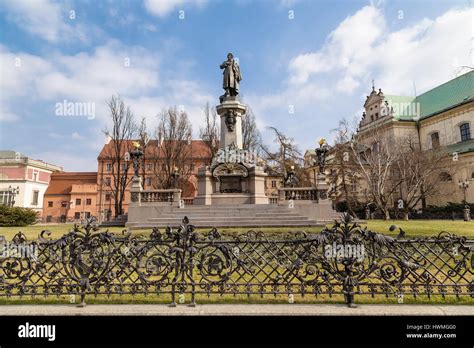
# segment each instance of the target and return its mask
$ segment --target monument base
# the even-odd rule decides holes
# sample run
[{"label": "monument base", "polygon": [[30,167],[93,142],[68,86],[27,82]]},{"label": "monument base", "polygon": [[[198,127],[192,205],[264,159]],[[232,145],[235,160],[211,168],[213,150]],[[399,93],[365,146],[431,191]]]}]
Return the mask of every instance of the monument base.
[{"label": "monument base", "polygon": [[269,204],[269,200],[264,191],[264,182],[266,174],[261,167],[253,167],[248,170],[248,176],[241,178],[242,182],[241,184],[242,192],[222,192],[223,187],[219,179],[213,176],[210,168],[208,166],[199,168],[197,176],[198,182],[198,194],[194,199],[193,205],[204,205],[255,204]]}]

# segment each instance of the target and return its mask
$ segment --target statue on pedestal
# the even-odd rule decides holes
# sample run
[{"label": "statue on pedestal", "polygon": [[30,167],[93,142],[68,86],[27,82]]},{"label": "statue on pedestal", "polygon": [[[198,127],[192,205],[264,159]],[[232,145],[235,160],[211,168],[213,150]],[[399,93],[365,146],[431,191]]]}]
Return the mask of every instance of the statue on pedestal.
[{"label": "statue on pedestal", "polygon": [[242,77],[239,66],[235,61],[232,53],[228,53],[227,60],[220,65],[220,68],[224,70],[223,73],[223,89],[225,90],[225,94],[220,98],[222,102],[222,99],[228,97],[234,97],[238,95],[239,91],[239,83],[242,79]]}]

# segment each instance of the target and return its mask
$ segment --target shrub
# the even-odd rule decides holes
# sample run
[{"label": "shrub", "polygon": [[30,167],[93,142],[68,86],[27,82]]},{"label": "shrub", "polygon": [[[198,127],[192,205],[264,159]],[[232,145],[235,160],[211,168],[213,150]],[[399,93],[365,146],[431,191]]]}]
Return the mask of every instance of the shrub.
[{"label": "shrub", "polygon": [[24,226],[32,224],[36,221],[37,217],[37,213],[33,210],[28,208],[15,207],[11,207],[4,205],[0,205],[0,226],[5,226],[9,227],[14,226]]}]

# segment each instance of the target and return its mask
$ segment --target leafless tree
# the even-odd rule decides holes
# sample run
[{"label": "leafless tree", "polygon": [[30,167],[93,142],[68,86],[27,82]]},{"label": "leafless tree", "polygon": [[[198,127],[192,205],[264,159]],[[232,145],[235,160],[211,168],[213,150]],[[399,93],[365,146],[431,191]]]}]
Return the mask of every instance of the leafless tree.
[{"label": "leafless tree", "polygon": [[342,199],[346,202],[348,211],[351,215],[355,216],[354,207],[359,203],[357,193],[357,188],[359,185],[360,177],[359,173],[360,169],[354,157],[351,149],[350,142],[354,135],[354,130],[346,119],[342,119],[339,123],[338,127],[332,131],[336,134],[334,146],[331,148],[327,163],[327,173],[326,180],[331,188],[331,194],[334,200]]},{"label": "leafless tree", "polygon": [[394,169],[396,177],[400,178],[399,196],[394,209],[402,213],[404,219],[408,220],[409,212],[416,208],[421,201],[437,193],[439,188],[440,174],[445,168],[444,153],[437,151],[421,151],[418,140],[411,137],[406,137],[399,142],[400,155]]},{"label": "leafless tree", "polygon": [[128,172],[129,170],[130,162],[125,159],[125,153],[131,151],[131,142],[136,131],[133,114],[129,106],[126,106],[120,96],[112,96],[108,102],[108,105],[112,122],[112,131],[105,129],[104,133],[111,137],[111,142],[110,153],[106,155],[112,164],[111,169],[112,180],[106,184],[110,192],[114,202],[115,214],[115,218],[123,214],[123,202],[126,188],[132,177]]},{"label": "leafless tree", "polygon": [[215,108],[210,109],[209,103],[206,103],[204,110],[205,121],[204,126],[200,128],[200,137],[207,145],[210,151],[211,156],[208,164],[211,164],[212,160],[217,152],[219,148],[220,133],[218,119],[217,114]]},{"label": "leafless tree", "polygon": [[156,168],[156,174],[155,178],[158,187],[166,189],[172,188],[174,183],[173,175],[176,171],[179,175],[178,187],[182,187],[192,173],[192,128],[187,115],[185,112],[179,112],[176,107],[163,110],[159,118],[159,124],[156,131],[156,135],[158,142],[155,158],[159,158],[161,165]]},{"label": "leafless tree", "polygon": [[247,106],[246,114],[242,118],[242,136],[243,148],[250,151],[257,151],[259,148],[262,141],[260,133],[257,127],[256,120],[255,116],[251,107]]},{"label": "leafless tree", "polygon": [[142,185],[145,185],[146,173],[147,152],[147,148],[150,140],[149,135],[147,131],[146,118],[142,117],[140,124],[138,127],[137,131],[143,153],[142,161],[143,165],[141,166],[142,178]]},{"label": "leafless tree", "polygon": [[395,177],[395,168],[399,159],[400,153],[399,149],[391,143],[387,143],[377,132],[372,132],[369,137],[371,146],[366,145],[366,142],[359,142],[356,136],[351,143],[352,152],[355,158],[360,173],[366,185],[374,204],[382,213],[387,221],[390,219],[390,209],[393,205],[393,196],[397,191],[400,184],[400,178]]},{"label": "leafless tree", "polygon": [[278,150],[274,151],[268,146],[264,144],[260,144],[259,148],[261,149],[262,156],[266,164],[268,170],[284,177],[287,173],[291,166],[294,166],[294,170],[299,181],[299,186],[305,186],[309,185],[309,174],[304,168],[304,159],[293,138],[288,137],[281,131],[274,127],[268,127],[275,135],[274,142],[276,145]]}]

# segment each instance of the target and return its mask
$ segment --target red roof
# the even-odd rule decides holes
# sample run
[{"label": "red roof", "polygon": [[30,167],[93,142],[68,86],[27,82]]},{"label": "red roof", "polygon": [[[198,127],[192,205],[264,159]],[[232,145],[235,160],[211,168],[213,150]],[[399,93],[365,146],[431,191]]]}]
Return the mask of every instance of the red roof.
[{"label": "red roof", "polygon": [[73,184],[97,184],[97,172],[55,172],[51,174],[51,179],[48,187],[44,195],[51,195],[70,194],[71,190]]},{"label": "red roof", "polygon": [[[192,140],[189,145],[191,148],[191,157],[194,159],[207,159],[211,157],[211,153],[206,143],[202,140]],[[156,158],[160,158],[164,157],[161,146],[159,145],[158,140],[150,140],[145,150],[145,156],[147,159]],[[100,153],[97,160],[102,160],[110,158],[114,156],[114,141],[112,140],[107,144],[105,144]],[[121,145],[121,156],[124,156],[126,152],[129,152],[133,150],[132,142],[138,140],[130,140],[126,141],[123,141]]]}]

